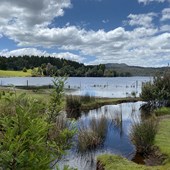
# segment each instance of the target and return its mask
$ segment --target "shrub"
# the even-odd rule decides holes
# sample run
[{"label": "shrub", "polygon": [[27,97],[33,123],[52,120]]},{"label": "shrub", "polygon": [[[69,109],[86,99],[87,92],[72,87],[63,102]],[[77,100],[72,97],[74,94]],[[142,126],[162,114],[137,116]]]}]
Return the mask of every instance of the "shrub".
[{"label": "shrub", "polygon": [[166,71],[163,76],[159,75],[155,77],[154,76],[153,82],[149,82],[145,83],[142,87],[142,92],[140,96],[142,99],[148,101],[151,106],[155,106],[158,107],[162,106],[167,105],[167,103],[170,99],[170,71]]},{"label": "shrub", "polygon": [[45,105],[37,100],[29,98],[24,94],[17,96],[17,94],[4,98],[4,101],[0,103],[4,106],[1,107],[0,114],[0,169],[18,169],[16,170],[25,169],[39,169],[46,170],[51,169],[62,156],[68,148],[69,149],[72,143],[72,138],[75,133],[75,129],[68,120],[59,116],[61,109],[62,98],[63,84],[59,78],[59,80],[55,79],[56,80],[54,84],[55,90],[53,94],[49,105]]},{"label": "shrub", "polygon": [[27,72],[27,70],[25,66],[23,69],[23,72]]},{"label": "shrub", "polygon": [[132,129],[130,135],[132,141],[135,146],[136,146],[136,150],[137,152],[142,154],[146,154],[151,151],[152,147],[154,143],[156,132],[157,134],[158,126],[158,121],[153,119],[149,119],[141,122],[134,122],[132,126]]}]

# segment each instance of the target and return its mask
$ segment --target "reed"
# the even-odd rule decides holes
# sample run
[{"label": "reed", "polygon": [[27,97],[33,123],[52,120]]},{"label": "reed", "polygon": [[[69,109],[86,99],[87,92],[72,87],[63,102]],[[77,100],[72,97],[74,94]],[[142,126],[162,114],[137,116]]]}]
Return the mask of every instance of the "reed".
[{"label": "reed", "polygon": [[95,97],[90,95],[91,94],[86,93],[88,94],[86,94],[83,96],[81,96],[81,102],[84,103],[94,102],[95,101]]},{"label": "reed", "polygon": [[67,116],[71,118],[76,118],[80,116],[81,107],[82,103],[81,102],[80,97],[76,96],[68,95],[70,96],[66,96],[66,106]]},{"label": "reed", "polygon": [[83,124],[79,130],[78,135],[78,148],[80,152],[85,152],[85,151],[94,149],[98,146],[103,142],[107,132],[107,120],[105,116],[102,116],[100,119],[94,118],[90,121],[88,126],[86,126]]},{"label": "reed", "polygon": [[136,149],[137,153],[144,154],[146,154],[150,152],[154,143],[155,137],[158,130],[158,121],[156,119],[150,118],[150,119],[142,121],[143,122],[136,121],[132,124],[132,128],[131,130],[130,137],[133,143],[136,147]]}]

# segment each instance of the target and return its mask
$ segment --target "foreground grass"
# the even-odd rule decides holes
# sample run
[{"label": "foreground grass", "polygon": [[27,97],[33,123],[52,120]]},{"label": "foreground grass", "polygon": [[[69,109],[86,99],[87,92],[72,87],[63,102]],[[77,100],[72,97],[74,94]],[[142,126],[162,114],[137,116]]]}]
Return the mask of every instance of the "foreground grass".
[{"label": "foreground grass", "polygon": [[31,76],[31,70],[27,70],[27,72],[19,71],[14,71],[4,70],[0,70],[0,77],[26,77]]},{"label": "foreground grass", "polygon": [[163,119],[160,124],[160,128],[156,137],[155,144],[157,146],[158,146],[162,154],[163,153],[167,155],[167,160],[166,158],[165,163],[170,170],[170,119]]},{"label": "foreground grass", "polygon": [[102,155],[97,158],[99,162],[103,165],[105,170],[137,170],[135,169],[142,170],[170,170],[170,141],[169,143],[170,135],[170,119],[162,119],[160,123],[160,128],[157,135],[156,134],[155,145],[158,146],[161,152],[161,153],[166,154],[167,158],[164,163],[165,163],[164,165],[160,166],[148,167],[150,166],[139,165],[133,162],[119,156],[113,155]]}]

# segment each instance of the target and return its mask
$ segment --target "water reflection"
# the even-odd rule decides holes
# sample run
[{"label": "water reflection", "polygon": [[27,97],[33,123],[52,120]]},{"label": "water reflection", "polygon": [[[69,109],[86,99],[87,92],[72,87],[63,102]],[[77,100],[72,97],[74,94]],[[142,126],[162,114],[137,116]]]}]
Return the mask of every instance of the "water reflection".
[{"label": "water reflection", "polygon": [[87,113],[82,112],[82,116],[77,120],[77,124],[80,128],[82,124],[84,124],[88,125],[90,121],[94,118],[96,119],[100,119],[103,115],[107,118],[107,132],[105,138],[105,139],[102,144],[92,151],[90,151],[83,153],[78,152],[78,150],[76,146],[77,141],[75,137],[75,147],[72,148],[59,164],[61,166],[67,164],[72,167],[79,168],[77,169],[84,170],[91,170],[96,169],[96,156],[101,154],[108,153],[120,155],[125,157],[129,159],[132,159],[135,154],[135,148],[133,144],[131,142],[129,138],[130,128],[131,130],[131,124],[132,124],[134,120],[140,120],[141,118],[141,114],[139,109],[142,104],[142,102],[137,102],[135,103],[126,103],[115,105],[107,105],[102,107],[98,109],[91,110]]}]

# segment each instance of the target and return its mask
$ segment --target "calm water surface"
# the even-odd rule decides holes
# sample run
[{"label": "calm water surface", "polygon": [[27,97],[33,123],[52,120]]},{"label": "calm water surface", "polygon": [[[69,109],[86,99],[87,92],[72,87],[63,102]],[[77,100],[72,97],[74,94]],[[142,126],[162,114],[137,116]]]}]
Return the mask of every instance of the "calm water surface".
[{"label": "calm water surface", "polygon": [[[127,97],[131,95],[131,92],[136,92],[137,96],[139,96],[141,89],[142,83],[152,80],[151,79],[150,77],[122,77],[106,78],[102,78],[90,77],[92,78],[86,77],[71,77],[67,79],[67,84],[66,82],[65,88],[72,89],[71,91],[67,92],[68,94],[77,95],[84,95],[88,94],[92,96],[101,97]],[[53,78],[49,77],[19,77],[13,77],[11,78],[0,78],[0,85],[3,86],[13,85],[18,86],[37,86],[50,85],[54,84],[52,82]]]},{"label": "calm water surface", "polygon": [[[68,155],[64,157],[62,161],[59,162],[60,167],[67,164],[68,165],[75,168],[78,168],[78,170],[95,170],[96,168],[96,156],[101,155],[99,154],[109,153],[113,154],[120,155],[127,158],[128,159],[132,159],[135,154],[135,148],[130,139],[129,140],[129,135],[132,123],[136,120],[140,121],[140,116],[141,114],[139,109],[142,104],[142,102],[137,102],[135,103],[124,103],[116,105],[107,105],[102,107],[98,109],[92,110],[86,113],[82,112],[82,116],[77,120],[77,124],[80,126],[85,123],[85,125],[89,123],[91,119],[95,118],[98,119],[102,117],[103,115],[106,116],[107,120],[107,131],[105,139],[103,144],[95,150],[82,154],[77,152],[76,142],[75,141],[75,146],[70,150]],[[115,121],[114,121],[117,116],[122,116],[122,123],[118,125]]]}]

